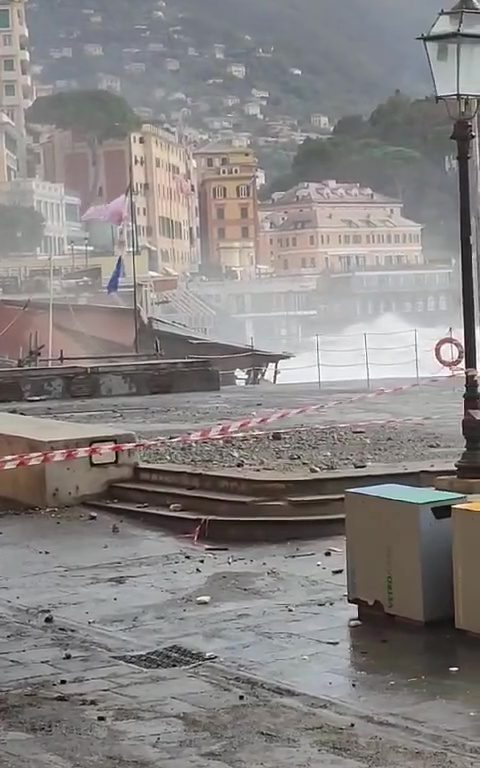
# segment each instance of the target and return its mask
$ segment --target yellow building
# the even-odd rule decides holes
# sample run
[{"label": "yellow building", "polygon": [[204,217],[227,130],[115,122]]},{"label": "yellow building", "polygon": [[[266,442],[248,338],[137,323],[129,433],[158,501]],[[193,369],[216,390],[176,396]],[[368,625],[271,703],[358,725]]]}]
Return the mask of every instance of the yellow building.
[{"label": "yellow building", "polygon": [[404,216],[401,202],[385,197],[355,183],[339,183],[330,180],[316,183],[303,183],[284,193],[276,193],[269,202],[260,206],[260,257],[262,265],[269,266],[277,275],[325,272],[331,273],[355,271],[383,267],[417,266],[425,263],[422,246],[422,226]]},{"label": "yellow building", "polygon": [[212,143],[195,152],[199,185],[199,201],[202,271],[211,275],[218,275],[234,271],[244,277],[255,275],[257,261],[258,213],[257,189],[256,182],[257,159],[252,149],[220,143]]},{"label": "yellow building", "polygon": [[98,181],[96,204],[110,202],[126,192],[129,186],[130,164],[132,169],[136,221],[140,249],[149,252],[147,272],[160,272],[164,267],[179,274],[198,271],[199,256],[195,164],[189,149],[179,142],[175,134],[159,127],[147,124],[127,139],[106,141],[101,148],[97,169],[93,166],[90,149],[84,141],[75,141],[70,132],[56,131],[42,139],[40,146],[41,165],[38,172],[46,179],[64,183],[66,189],[78,195],[83,203],[83,210],[91,204],[90,195],[93,179]]},{"label": "yellow building", "polygon": [[199,254],[198,245],[198,220],[195,167],[190,150],[178,141],[176,135],[153,125],[143,125],[141,132],[133,134],[131,138],[131,147],[137,222],[140,241],[157,254],[158,261],[155,272],[165,266],[180,274],[198,271]]}]

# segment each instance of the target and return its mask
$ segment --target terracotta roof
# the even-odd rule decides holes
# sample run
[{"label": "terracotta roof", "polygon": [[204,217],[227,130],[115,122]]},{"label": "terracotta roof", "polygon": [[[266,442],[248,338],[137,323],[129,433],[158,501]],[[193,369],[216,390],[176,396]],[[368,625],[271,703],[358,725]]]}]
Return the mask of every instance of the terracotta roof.
[{"label": "terracotta roof", "polygon": [[272,197],[270,202],[279,205],[306,202],[343,204],[390,203],[400,203],[394,199],[380,194],[367,187],[362,187],[359,183],[351,182],[338,182],[334,180],[325,180],[316,182],[303,182],[282,193],[275,193]]}]

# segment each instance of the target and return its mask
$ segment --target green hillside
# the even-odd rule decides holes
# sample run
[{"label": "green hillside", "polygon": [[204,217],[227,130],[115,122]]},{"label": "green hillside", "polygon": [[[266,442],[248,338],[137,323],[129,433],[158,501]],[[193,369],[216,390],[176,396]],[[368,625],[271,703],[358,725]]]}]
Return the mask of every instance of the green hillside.
[{"label": "green hillside", "polygon": [[[180,90],[190,98],[202,95],[213,102],[224,92],[258,87],[270,90],[273,105],[277,110],[307,114],[314,109],[336,115],[359,110],[366,111],[396,88],[414,94],[426,92],[429,86],[420,44],[415,41],[415,36],[425,30],[439,7],[439,0],[164,0],[88,0],[36,0],[28,10],[34,63],[44,66],[40,78],[44,83],[75,79],[81,87],[92,85],[98,72],[120,75],[124,94],[144,106],[153,101],[153,88],[165,88],[167,94]],[[211,48],[214,43],[225,45],[225,60],[246,63],[248,75],[244,82],[231,82],[225,75],[225,63],[214,59]],[[146,73],[133,76],[125,69],[127,55],[136,62],[145,64]],[[103,45],[103,55],[96,57],[86,56],[83,46],[88,42]],[[182,65],[178,73],[165,72],[164,60],[167,56],[176,57]],[[72,47],[72,57],[53,58],[50,50],[63,46]],[[205,82],[210,79],[225,80],[209,90]],[[153,43],[164,47],[152,53],[148,46]],[[301,69],[302,76],[292,76],[291,68]],[[198,56],[188,55],[188,49],[194,47]]]}]

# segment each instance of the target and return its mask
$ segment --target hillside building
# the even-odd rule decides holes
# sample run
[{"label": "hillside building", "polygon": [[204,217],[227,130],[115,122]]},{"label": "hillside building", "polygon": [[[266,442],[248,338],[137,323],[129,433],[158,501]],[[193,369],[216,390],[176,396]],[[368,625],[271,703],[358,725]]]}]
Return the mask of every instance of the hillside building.
[{"label": "hillside building", "polygon": [[206,274],[217,275],[237,273],[238,278],[255,275],[257,261],[256,256],[258,228],[258,208],[256,178],[257,166],[257,159],[252,149],[219,142],[212,142],[194,153],[197,160],[199,184],[199,201],[202,269]]},{"label": "hillside building", "polygon": [[425,261],[422,248],[422,226],[404,216],[402,203],[376,193],[355,183],[339,183],[333,180],[300,184],[284,193],[276,193],[270,201],[260,206],[260,263],[270,266],[275,274],[334,273],[393,267],[422,265]]}]

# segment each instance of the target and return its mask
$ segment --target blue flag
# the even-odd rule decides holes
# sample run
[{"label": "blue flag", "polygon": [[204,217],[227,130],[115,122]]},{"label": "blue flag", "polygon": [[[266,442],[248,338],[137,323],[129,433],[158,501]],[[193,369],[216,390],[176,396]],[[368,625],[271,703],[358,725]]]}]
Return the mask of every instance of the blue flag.
[{"label": "blue flag", "polygon": [[119,288],[119,282],[121,277],[125,275],[122,257],[120,256],[117,261],[117,262],[107,286],[107,292],[110,296],[110,294],[118,292]]}]

